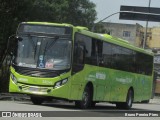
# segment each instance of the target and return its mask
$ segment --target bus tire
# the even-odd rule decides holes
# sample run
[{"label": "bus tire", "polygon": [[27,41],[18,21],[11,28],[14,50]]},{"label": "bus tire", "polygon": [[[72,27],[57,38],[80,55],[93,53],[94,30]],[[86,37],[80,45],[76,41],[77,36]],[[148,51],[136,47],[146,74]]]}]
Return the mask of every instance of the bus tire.
[{"label": "bus tire", "polygon": [[83,99],[79,101],[75,101],[75,106],[82,109],[86,109],[91,107],[92,101],[92,97],[90,88],[87,86],[86,86],[83,93],[82,98]]},{"label": "bus tire", "polygon": [[91,103],[91,107],[94,108],[96,104],[96,102],[92,101]]},{"label": "bus tire", "polygon": [[120,102],[116,103],[116,107],[122,109],[130,109],[132,107],[133,101],[133,92],[130,88],[127,94],[126,102]]},{"label": "bus tire", "polygon": [[40,105],[44,102],[44,98],[40,97],[32,96],[30,96],[32,103],[36,105]]}]

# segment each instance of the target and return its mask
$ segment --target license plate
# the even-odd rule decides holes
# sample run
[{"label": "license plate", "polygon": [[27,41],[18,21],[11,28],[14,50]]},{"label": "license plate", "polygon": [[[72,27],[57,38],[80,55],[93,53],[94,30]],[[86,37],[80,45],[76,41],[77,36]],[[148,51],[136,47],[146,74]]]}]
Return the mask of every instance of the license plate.
[{"label": "license plate", "polygon": [[36,92],[40,91],[40,88],[32,87],[30,87],[29,90],[32,91],[36,91]]}]

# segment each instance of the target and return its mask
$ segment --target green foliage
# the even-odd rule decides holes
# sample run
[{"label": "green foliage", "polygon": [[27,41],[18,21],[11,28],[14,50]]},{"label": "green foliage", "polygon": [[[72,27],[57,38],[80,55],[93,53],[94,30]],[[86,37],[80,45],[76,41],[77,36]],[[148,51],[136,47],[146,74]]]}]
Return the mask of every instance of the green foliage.
[{"label": "green foliage", "polygon": [[99,33],[105,33],[110,34],[111,30],[106,28],[107,27],[104,27],[103,23],[97,23],[99,24],[95,24],[94,28],[94,32]]},{"label": "green foliage", "polygon": [[[96,14],[95,9],[95,4],[89,2],[89,0],[68,0],[69,6],[70,8],[67,14],[68,18],[67,16],[67,21],[74,24],[75,25],[79,25],[86,26],[90,28],[96,18],[95,19]],[[74,20],[73,18],[74,15]]]},{"label": "green foliage", "polygon": [[88,0],[0,0],[0,41],[6,41],[6,40],[11,34],[15,33],[17,25],[21,22],[24,21],[43,21],[52,22],[69,23],[75,25],[82,25],[91,28],[92,23],[95,21],[96,17],[95,4],[91,2]]}]

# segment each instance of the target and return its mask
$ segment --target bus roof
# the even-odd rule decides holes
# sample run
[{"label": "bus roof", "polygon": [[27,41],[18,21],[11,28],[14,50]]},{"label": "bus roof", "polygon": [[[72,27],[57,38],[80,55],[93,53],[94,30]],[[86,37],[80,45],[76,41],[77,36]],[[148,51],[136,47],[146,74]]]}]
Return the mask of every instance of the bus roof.
[{"label": "bus roof", "polygon": [[22,24],[32,24],[43,25],[60,26],[71,27],[77,31],[83,34],[94,38],[99,39],[103,41],[104,41],[114,44],[125,47],[129,49],[130,49],[141,52],[147,54],[154,56],[152,55],[154,55],[153,52],[145,50],[141,48],[135,46],[131,44],[127,41],[120,38],[114,37],[110,35],[106,34],[95,33],[90,31],[89,31],[87,27],[78,26],[74,26],[70,24],[64,23],[59,23],[43,22],[22,22]]},{"label": "bus roof", "polygon": [[95,33],[92,32],[87,30],[81,30],[83,29],[79,30],[79,32],[94,38],[100,39],[100,40],[108,42],[114,44],[125,47],[126,48],[141,52],[146,54],[154,56],[154,53],[150,51],[148,51],[144,49],[137,47],[131,44],[126,40],[124,40],[120,38],[115,37],[107,34]]},{"label": "bus roof", "polygon": [[71,27],[75,27],[73,25],[65,23],[58,23],[44,22],[22,22],[22,24],[31,24],[44,25],[48,25],[53,26],[51,25],[56,26],[54,25],[58,26],[62,26]]}]

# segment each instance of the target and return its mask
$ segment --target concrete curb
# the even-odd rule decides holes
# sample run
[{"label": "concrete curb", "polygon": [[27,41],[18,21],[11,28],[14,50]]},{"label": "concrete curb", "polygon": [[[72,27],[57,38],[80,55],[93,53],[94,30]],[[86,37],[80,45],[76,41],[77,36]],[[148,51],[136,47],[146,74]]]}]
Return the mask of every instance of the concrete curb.
[{"label": "concrete curb", "polygon": [[151,99],[149,103],[158,104],[160,104],[160,96],[156,96],[152,99]]}]

